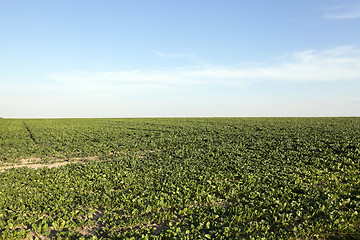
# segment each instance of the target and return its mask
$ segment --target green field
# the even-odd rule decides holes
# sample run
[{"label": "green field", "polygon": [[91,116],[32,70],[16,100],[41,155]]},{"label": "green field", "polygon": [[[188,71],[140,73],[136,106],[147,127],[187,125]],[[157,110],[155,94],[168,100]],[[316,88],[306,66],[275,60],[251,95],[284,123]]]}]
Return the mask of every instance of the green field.
[{"label": "green field", "polygon": [[218,239],[360,239],[360,118],[167,118],[150,119],[0,119],[0,239]]}]

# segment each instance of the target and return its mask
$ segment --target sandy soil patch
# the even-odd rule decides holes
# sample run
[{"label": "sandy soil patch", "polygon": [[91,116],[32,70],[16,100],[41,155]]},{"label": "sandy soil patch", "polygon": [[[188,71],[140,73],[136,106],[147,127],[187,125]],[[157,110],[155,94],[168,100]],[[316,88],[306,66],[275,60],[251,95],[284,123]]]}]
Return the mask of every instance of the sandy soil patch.
[{"label": "sandy soil patch", "polygon": [[93,156],[91,157],[80,157],[72,158],[66,161],[63,159],[55,159],[53,160],[49,163],[43,162],[44,160],[40,158],[33,158],[35,157],[20,160],[21,164],[16,164],[12,163],[8,165],[2,166],[0,168],[0,173],[3,172],[8,169],[15,168],[27,167],[29,168],[36,169],[46,167],[51,168],[58,167],[72,163],[84,163],[85,160],[95,161],[99,161],[99,157]]}]

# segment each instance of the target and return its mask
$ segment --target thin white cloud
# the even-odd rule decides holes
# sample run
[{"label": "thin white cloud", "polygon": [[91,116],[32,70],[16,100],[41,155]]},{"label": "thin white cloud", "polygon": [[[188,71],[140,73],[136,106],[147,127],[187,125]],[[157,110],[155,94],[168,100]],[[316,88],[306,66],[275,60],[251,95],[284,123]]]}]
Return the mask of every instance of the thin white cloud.
[{"label": "thin white cloud", "polygon": [[[72,91],[87,91],[102,92],[105,94],[111,94],[118,93],[125,94],[132,93],[163,92],[176,91],[180,89],[206,85],[211,86],[224,86],[242,88],[254,83],[271,82],[318,82],[341,81],[360,81],[360,48],[349,46],[343,46],[335,48],[321,51],[315,50],[309,50],[293,53],[270,65],[259,67],[246,68],[230,66],[214,66],[183,68],[179,68],[160,70],[143,70],[111,72],[82,72],[60,73],[52,73],[47,76],[48,80],[46,83],[32,84],[26,87],[31,89],[57,90]],[[12,88],[21,87],[25,87],[16,85]]]},{"label": "thin white cloud", "polygon": [[164,53],[159,51],[155,51],[155,54],[160,57],[164,58],[175,59],[185,58],[190,59],[195,59],[198,57],[194,54],[184,53]]},{"label": "thin white cloud", "polygon": [[330,19],[353,19],[360,18],[360,11],[358,12],[354,12],[339,14],[325,14],[325,18]]},{"label": "thin white cloud", "polygon": [[335,9],[340,9],[344,7],[344,5],[339,5],[341,4],[333,6],[329,9],[337,10]]},{"label": "thin white cloud", "polygon": [[355,19],[360,18],[360,5],[350,6],[341,5],[337,5],[330,8],[330,12],[324,15],[325,18],[330,19],[336,20],[343,19]]}]

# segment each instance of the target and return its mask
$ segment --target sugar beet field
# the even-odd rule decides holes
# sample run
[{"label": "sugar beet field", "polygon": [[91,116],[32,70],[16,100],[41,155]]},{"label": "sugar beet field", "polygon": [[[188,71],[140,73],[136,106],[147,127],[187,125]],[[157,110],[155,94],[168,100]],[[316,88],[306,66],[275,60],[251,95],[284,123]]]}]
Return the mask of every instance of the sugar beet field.
[{"label": "sugar beet field", "polygon": [[0,239],[324,239],[360,239],[360,118],[186,118],[150,119],[0,119]]}]

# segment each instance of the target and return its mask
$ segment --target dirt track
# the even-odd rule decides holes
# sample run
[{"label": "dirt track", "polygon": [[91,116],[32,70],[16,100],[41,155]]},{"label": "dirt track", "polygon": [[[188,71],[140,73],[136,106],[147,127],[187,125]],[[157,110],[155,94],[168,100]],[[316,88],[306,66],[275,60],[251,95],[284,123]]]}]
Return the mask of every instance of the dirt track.
[{"label": "dirt track", "polygon": [[24,159],[21,160],[21,163],[18,164],[12,163],[8,165],[2,166],[0,168],[0,173],[3,172],[8,169],[26,167],[36,169],[40,168],[45,167],[51,168],[58,167],[71,163],[84,163],[83,159],[84,160],[98,160],[98,157],[85,157],[83,158],[73,158],[69,160],[71,161],[66,161],[63,159],[55,159],[50,163],[44,163],[42,159],[38,158],[34,158]]}]

